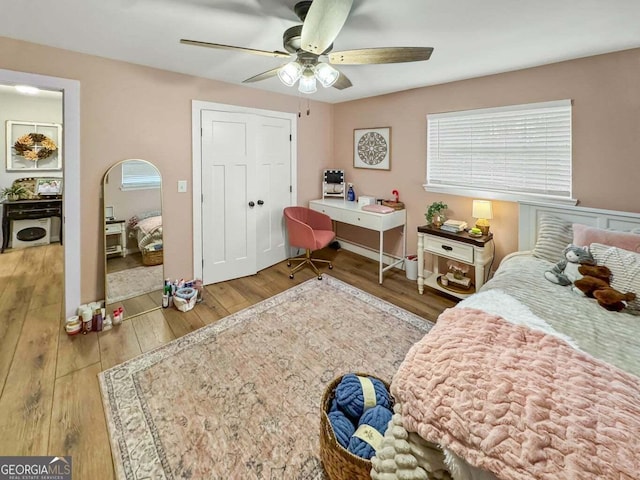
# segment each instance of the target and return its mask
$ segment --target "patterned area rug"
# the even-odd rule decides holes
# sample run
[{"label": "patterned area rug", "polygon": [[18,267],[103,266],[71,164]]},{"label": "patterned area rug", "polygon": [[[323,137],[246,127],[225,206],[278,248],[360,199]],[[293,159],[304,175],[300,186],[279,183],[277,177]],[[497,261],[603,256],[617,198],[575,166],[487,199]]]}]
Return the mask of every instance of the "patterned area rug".
[{"label": "patterned area rug", "polygon": [[162,289],[164,281],[163,276],[163,265],[158,265],[154,266],[142,266],[107,274],[107,296],[109,303],[113,303],[135,297],[145,293]]},{"label": "patterned area rug", "polygon": [[432,327],[430,322],[324,274],[324,280],[312,279],[289,290],[104,372],[99,377],[117,475],[119,479],[240,479],[245,480],[326,479],[319,457],[320,401],[326,385],[339,376],[352,371],[367,372],[390,381],[409,348]]}]

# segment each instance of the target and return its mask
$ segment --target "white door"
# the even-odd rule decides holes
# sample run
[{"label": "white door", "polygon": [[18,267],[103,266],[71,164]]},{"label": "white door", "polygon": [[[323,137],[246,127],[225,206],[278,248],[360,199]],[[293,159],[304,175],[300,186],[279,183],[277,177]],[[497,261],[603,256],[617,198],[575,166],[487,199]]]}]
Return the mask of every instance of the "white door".
[{"label": "white door", "polygon": [[257,127],[256,134],[257,170],[256,193],[256,220],[257,270],[261,270],[282,261],[287,255],[283,209],[291,204],[291,125],[288,119],[258,116],[256,120]]},{"label": "white door", "polygon": [[253,274],[286,258],[284,226],[282,215],[283,208],[292,203],[291,184],[291,129],[290,120],[263,116],[257,114],[203,110],[201,118],[202,136],[202,168],[201,172],[202,192],[202,236],[203,280],[205,285]]}]

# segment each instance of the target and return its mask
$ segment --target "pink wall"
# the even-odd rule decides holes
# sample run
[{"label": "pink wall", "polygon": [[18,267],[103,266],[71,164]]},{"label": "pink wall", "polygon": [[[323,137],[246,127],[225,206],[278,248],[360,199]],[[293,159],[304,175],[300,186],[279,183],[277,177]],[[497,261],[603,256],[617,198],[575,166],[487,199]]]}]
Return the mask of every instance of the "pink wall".
[{"label": "pink wall", "polygon": [[[392,189],[397,189],[408,210],[408,252],[416,253],[416,227],[426,223],[424,216],[427,206],[434,201],[441,200],[449,205],[448,216],[471,223],[471,198],[425,192],[422,186],[426,180],[426,114],[431,113],[573,98],[573,193],[583,206],[635,212],[640,212],[640,204],[636,194],[640,180],[640,87],[640,48],[622,52],[586,58],[518,71],[462,81],[334,105],[335,157],[346,170],[347,181],[355,183],[356,193],[390,198]],[[392,148],[391,171],[352,169],[354,128],[392,126]],[[498,260],[508,253],[517,250],[517,204],[512,202],[494,202],[494,218],[490,224],[494,233]],[[375,247],[377,240],[359,229],[343,227],[338,234],[349,240]],[[396,234],[396,252],[400,252],[400,240]]]},{"label": "pink wall", "polygon": [[[573,121],[574,195],[585,206],[640,212],[640,205],[634,195],[640,176],[640,165],[637,160],[640,149],[640,91],[637,87],[640,76],[640,49],[577,60],[334,105],[311,101],[311,115],[298,119],[298,204],[320,196],[320,171],[326,167],[344,167],[349,181],[355,183],[357,193],[389,198],[393,189],[398,189],[408,209],[408,252],[415,253],[415,227],[425,223],[424,212],[431,201],[442,200],[450,205],[449,216],[471,222],[471,198],[425,193],[426,113],[570,98],[574,100]],[[176,180],[187,179],[191,188],[191,99],[288,112],[298,112],[298,98],[91,56],[0,37],[0,68],[75,79],[81,82],[81,161],[82,301],[94,300],[103,296],[103,276],[100,189],[102,175],[112,164],[129,157],[151,160],[163,174],[166,257],[166,277],[186,277],[192,273],[192,222],[191,194],[177,194]],[[352,169],[353,128],[392,126],[392,149],[391,172]],[[495,202],[492,229],[496,236],[498,259],[517,248],[517,204],[509,202]],[[355,229],[341,225],[339,235],[375,248],[377,240]],[[399,254],[401,241],[398,232],[391,232],[385,242]]]},{"label": "pink wall", "polygon": [[[111,165],[128,158],[138,158],[152,161],[160,170],[164,181],[163,195],[165,238],[165,277],[189,277],[192,273],[192,217],[191,194],[177,194],[177,179],[188,179],[191,192],[191,99],[294,113],[298,112],[298,98],[170,72],[0,37],[0,68],[80,80],[81,88],[81,232],[82,236],[81,267],[81,301],[92,301],[103,297],[104,268],[102,258],[102,243],[100,193],[102,177]],[[298,202],[303,203],[320,195],[320,172],[332,158],[332,120],[331,105],[311,101],[311,116],[303,114],[298,123]]]}]

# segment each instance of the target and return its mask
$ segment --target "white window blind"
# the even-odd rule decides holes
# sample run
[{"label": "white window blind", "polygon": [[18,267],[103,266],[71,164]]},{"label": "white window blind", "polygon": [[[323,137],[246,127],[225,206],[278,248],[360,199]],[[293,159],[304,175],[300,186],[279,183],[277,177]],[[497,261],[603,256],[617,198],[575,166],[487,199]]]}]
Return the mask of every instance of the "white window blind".
[{"label": "white window blind", "polygon": [[571,100],[549,102],[427,115],[427,191],[462,194],[471,192],[475,195],[483,194],[487,198],[521,200],[525,198],[540,197],[547,199],[570,200],[572,192],[571,171],[572,148],[571,143]]},{"label": "white window blind", "polygon": [[161,177],[159,171],[151,164],[144,161],[134,160],[130,160],[122,163],[122,179],[121,190],[128,190],[158,188],[161,186]]}]

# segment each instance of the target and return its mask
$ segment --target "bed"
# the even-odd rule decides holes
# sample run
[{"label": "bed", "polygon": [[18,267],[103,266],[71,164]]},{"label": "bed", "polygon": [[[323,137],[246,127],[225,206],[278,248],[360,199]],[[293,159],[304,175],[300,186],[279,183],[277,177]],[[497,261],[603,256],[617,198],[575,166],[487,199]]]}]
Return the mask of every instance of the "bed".
[{"label": "bed", "polygon": [[163,263],[163,239],[162,216],[157,212],[149,212],[141,215],[132,217],[128,223],[130,235],[136,239],[138,248],[142,255],[142,260],[144,265],[149,266],[158,265]]},{"label": "bed", "polygon": [[570,243],[588,244],[597,262],[612,269],[611,286],[640,294],[640,214],[522,202],[519,209],[519,252],[506,256],[492,279],[478,292],[442,314],[433,330],[411,349],[392,381],[391,390],[396,401],[394,417],[385,434],[383,445],[372,460],[373,480],[447,479],[464,480],[636,478],[640,469],[640,454],[636,448],[640,427],[640,301],[630,301],[622,312],[607,311],[594,300],[546,280],[544,274],[559,260],[563,247]]}]

